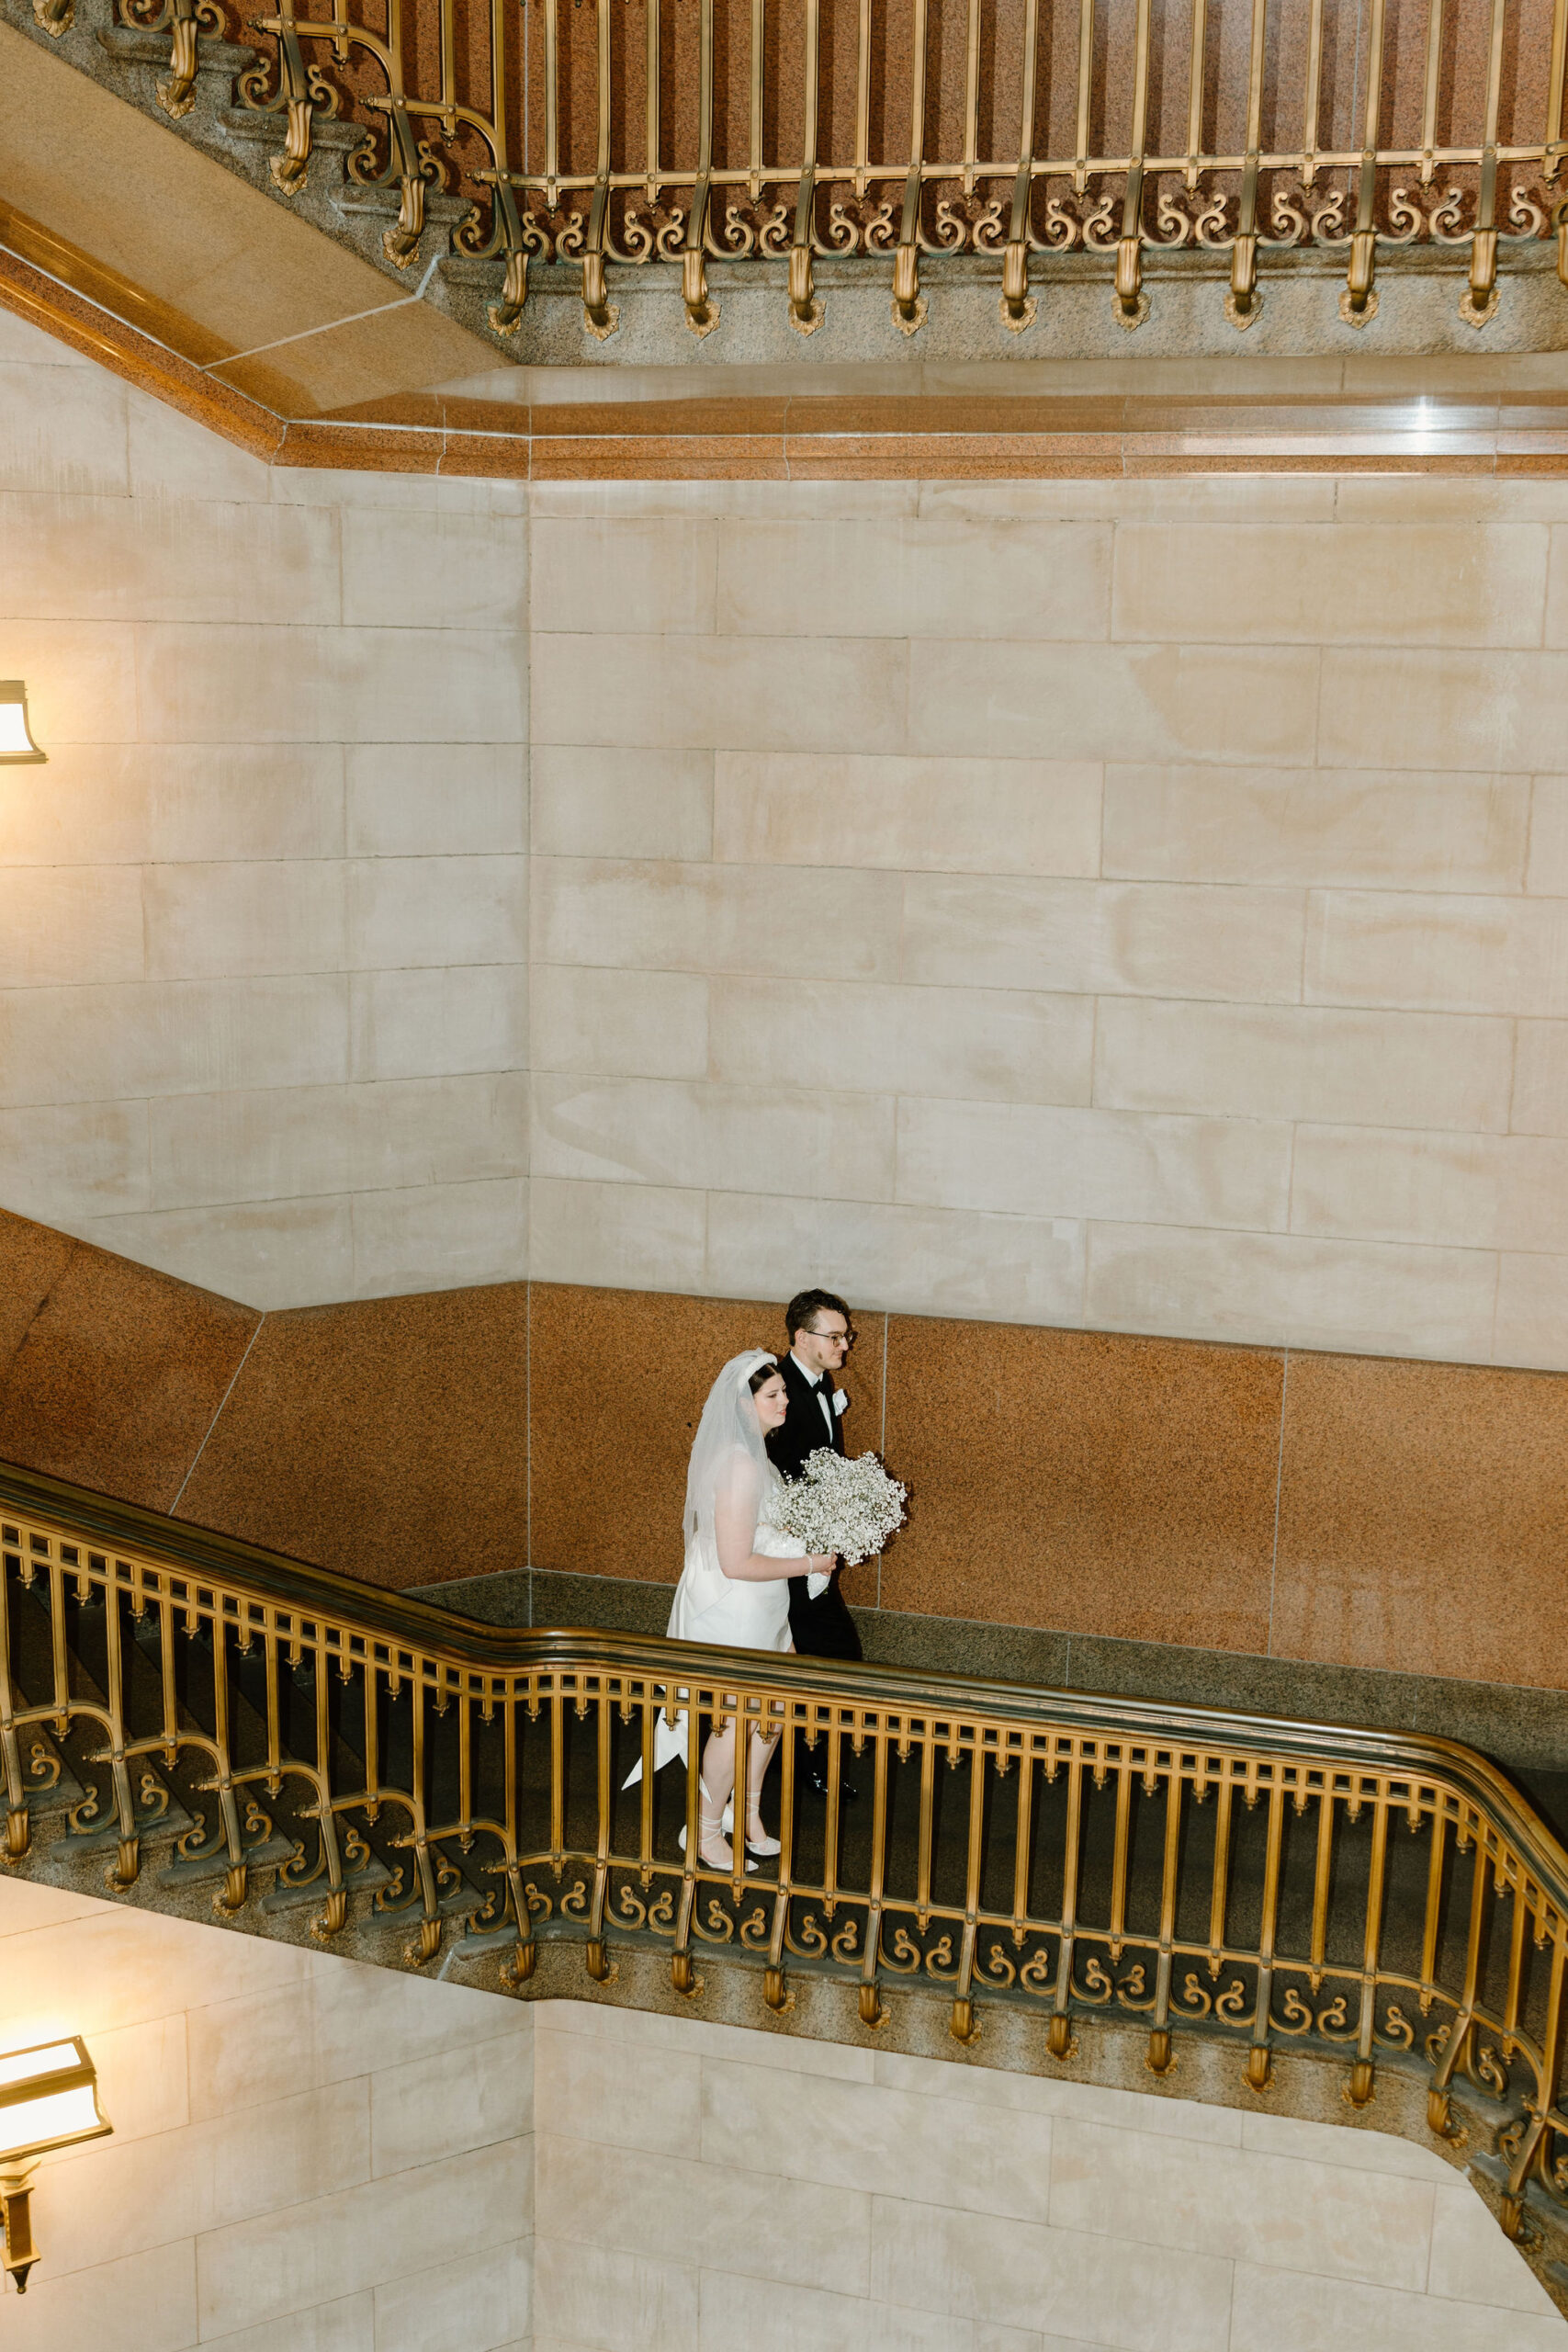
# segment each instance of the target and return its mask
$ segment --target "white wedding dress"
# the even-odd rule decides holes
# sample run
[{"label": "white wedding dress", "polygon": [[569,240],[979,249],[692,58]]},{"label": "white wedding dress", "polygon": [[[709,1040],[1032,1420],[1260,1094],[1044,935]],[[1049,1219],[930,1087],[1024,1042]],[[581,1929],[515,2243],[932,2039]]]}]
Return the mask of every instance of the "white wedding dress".
[{"label": "white wedding dress", "polygon": [[[783,1483],[767,1456],[748,1383],[752,1372],[773,1360],[760,1351],[749,1351],[724,1367],[707,1400],[692,1452],[684,1518],[684,1562],[666,1629],[669,1639],[761,1651],[791,1650],[787,1577],[765,1580],[730,1578],[719,1564],[715,1515],[721,1498],[729,1521],[750,1519],[754,1526],[750,1550],[760,1556],[793,1562],[807,1557],[807,1545],[769,1522],[768,1508],[783,1492]],[[660,1713],[655,1725],[654,1770],[687,1755],[688,1718],[683,1709],[672,1724]],[[642,1778],[640,1759],[623,1785],[629,1788]]]},{"label": "white wedding dress", "polygon": [[[786,1578],[764,1582],[729,1578],[721,1568],[712,1527],[687,1531],[684,1566],[675,1592],[666,1634],[671,1639],[759,1650],[786,1651],[792,1646],[789,1625],[789,1586]],[[804,1543],[772,1525],[767,1517],[769,1503],[783,1492],[783,1482],[769,1464],[757,1498],[758,1517],[750,1550],[761,1556],[798,1562],[807,1555]],[[746,1468],[738,1461],[736,1484],[746,1477]]]}]

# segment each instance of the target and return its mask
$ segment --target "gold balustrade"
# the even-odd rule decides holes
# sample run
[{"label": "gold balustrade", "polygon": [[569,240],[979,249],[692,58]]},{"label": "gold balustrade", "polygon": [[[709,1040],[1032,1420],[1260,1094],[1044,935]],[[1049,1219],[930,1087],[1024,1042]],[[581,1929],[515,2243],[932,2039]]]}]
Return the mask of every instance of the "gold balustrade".
[{"label": "gold balustrade", "polygon": [[[447,1938],[504,1950],[509,1990],[533,1975],[542,1939],[568,1939],[604,1982],[616,1946],[665,1955],[676,1992],[694,1991],[698,1956],[750,1970],[759,2005],[784,2008],[801,1979],[829,1977],[857,1993],[860,2025],[874,2031],[892,1987],[935,1995],[960,2042],[976,2035],[983,2005],[1037,2020],[1040,2067],[1070,2056],[1076,2024],[1098,2016],[1146,2034],[1147,2067],[1167,2074],[1180,2044],[1235,2050],[1238,2081],[1263,2091],[1281,2050],[1338,2061],[1349,2103],[1363,2108],[1390,2070],[1425,2088],[1430,2131],[1449,2135],[1453,2095],[1484,2116],[1506,2176],[1503,2223],[1515,2234],[1532,2199],[1568,2208],[1568,2119],[1560,2099],[1568,1933],[1568,1854],[1498,1770],[1456,1743],[783,1657],[707,1650],[604,1632],[497,1630],[17,1471],[0,1471],[0,1778],[10,1864],[26,1865],[48,1805],[73,1801],[42,1860],[104,1853],[114,1892],[135,1885],[145,1843],[187,1816],[171,1870],[213,1881],[218,1913],[306,1904],[318,1937],[341,1935],[353,1905],[396,1933],[401,1960],[428,1966]],[[716,1871],[697,1854],[698,1740],[683,1773],[649,1771],[657,1720],[677,1711],[780,1731],[778,1857]],[[827,1802],[795,1789],[807,1749],[825,1763]]]},{"label": "gold balustrade", "polygon": [[[923,324],[922,260],[965,254],[996,259],[1002,324],[1021,334],[1037,315],[1031,270],[1048,255],[1103,255],[1117,318],[1134,329],[1147,313],[1146,263],[1184,251],[1226,273],[1225,312],[1243,330],[1257,317],[1269,261],[1314,248],[1343,250],[1342,316],[1360,326],[1378,310],[1377,260],[1394,248],[1461,249],[1469,261],[1459,310],[1478,329],[1496,312],[1500,254],[1556,236],[1558,274],[1568,286],[1567,0],[1249,0],[1245,11],[1126,0],[275,0],[273,12],[227,27],[264,47],[239,86],[244,106],[281,116],[285,135],[269,168],[286,197],[306,186],[316,121],[337,117],[364,133],[347,158],[351,179],[397,195],[385,254],[408,267],[420,249],[432,186],[466,200],[454,248],[504,269],[489,322],[499,335],[516,333],[527,297],[529,256],[580,266],[585,326],[602,338],[617,331],[606,265],[678,265],[686,323],[704,337],[720,322],[708,265],[778,260],[792,324],[809,335],[823,318],[815,266],[828,255],[888,261],[894,319],[909,334]],[[170,74],[158,91],[171,114],[188,108],[201,40],[226,26],[218,0],[117,0],[125,25],[169,33]],[[75,0],[34,0],[39,24],[61,33]]]}]

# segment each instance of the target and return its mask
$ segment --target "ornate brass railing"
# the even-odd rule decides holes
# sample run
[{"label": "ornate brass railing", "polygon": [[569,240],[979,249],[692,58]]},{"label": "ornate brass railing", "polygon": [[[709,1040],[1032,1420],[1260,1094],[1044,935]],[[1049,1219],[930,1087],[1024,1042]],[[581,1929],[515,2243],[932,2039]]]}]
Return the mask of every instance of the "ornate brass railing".
[{"label": "ornate brass railing", "polygon": [[[340,117],[363,130],[347,165],[356,182],[398,192],[399,214],[384,249],[401,266],[418,252],[431,184],[469,199],[456,248],[505,265],[491,327],[514,333],[524,311],[529,254],[580,263],[586,326],[603,337],[616,331],[606,264],[678,263],[686,322],[701,337],[719,322],[706,265],[761,257],[785,262],[790,321],[809,334],[823,316],[813,264],[826,254],[888,257],[895,317],[908,334],[922,324],[921,257],[968,252],[998,259],[1002,323],[1018,333],[1032,322],[1032,260],[1074,250],[1107,257],[1119,319],[1134,327],[1145,316],[1145,257],[1184,250],[1228,256],[1227,314],[1241,328],[1258,315],[1260,254],[1314,246],[1345,249],[1344,318],[1359,325],[1376,312],[1379,250],[1420,244],[1469,250],[1461,314],[1480,327],[1495,312],[1499,247],[1557,234],[1559,273],[1568,285],[1568,219],[1562,176],[1568,0],[1255,0],[1234,13],[1197,0],[1156,10],[1145,0],[276,0],[275,13],[233,21],[267,46],[240,86],[244,105],[281,115],[287,130],[271,173],[286,196],[305,186],[317,118]],[[118,0],[125,24],[169,33],[172,69],[159,94],[174,114],[189,107],[200,37],[224,28],[220,0]],[[33,0],[39,22],[55,33],[70,23],[75,0]]]},{"label": "ornate brass railing", "polygon": [[[1247,2083],[1261,2090],[1281,2048],[1339,2059],[1357,2106],[1388,2069],[1426,2086],[1430,2130],[1448,2133],[1452,2094],[1485,2115],[1506,2169],[1505,2225],[1517,2233],[1527,2199],[1568,2196],[1568,2117],[1560,2102],[1568,1936],[1568,1855],[1497,1770],[1456,1744],[634,1639],[602,1632],[502,1632],[9,1470],[0,1474],[0,1776],[10,1862],[27,1860],[40,1805],[64,1820],[49,1856],[105,1854],[116,1891],[134,1884],[148,1838],[175,1838],[164,1882],[211,1878],[220,1912],[308,1905],[319,1936],[341,1934],[352,1905],[396,1928],[410,1965],[432,1963],[448,1936],[504,1949],[513,1990],[533,1974],[542,1938],[580,1941],[591,1977],[608,1975],[612,1943],[666,1955],[676,1991],[691,1991],[699,1951],[751,1969],[761,2002],[784,2007],[791,1974],[839,1979],[874,2028],[892,1984],[938,1995],[960,2041],[973,2037],[980,2001],[1039,2018],[1040,2062],[1069,2054],[1075,2022],[1097,2015],[1146,2032],[1149,2068],[1168,2071],[1179,2037],[1234,2048]],[[697,1761],[622,1786],[678,1698],[699,1717],[782,1729],[777,1860],[719,1872],[697,1855]],[[826,1805],[796,1791],[804,1748],[826,1761]],[[841,1803],[847,1770],[864,1784],[858,1805]]]}]

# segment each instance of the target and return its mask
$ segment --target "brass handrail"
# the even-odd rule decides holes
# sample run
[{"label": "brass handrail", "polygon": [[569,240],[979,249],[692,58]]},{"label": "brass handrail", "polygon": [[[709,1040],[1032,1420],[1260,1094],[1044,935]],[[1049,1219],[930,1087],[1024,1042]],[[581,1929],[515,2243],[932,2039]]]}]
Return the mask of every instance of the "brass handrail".
[{"label": "brass handrail", "polygon": [[[452,241],[458,254],[504,264],[491,329],[515,334],[526,301],[529,255],[581,264],[585,327],[602,338],[617,332],[605,264],[679,263],[687,324],[701,336],[719,323],[705,262],[787,262],[788,318],[805,334],[821,322],[812,268],[817,257],[891,257],[893,317],[907,334],[923,324],[919,256],[969,254],[999,260],[1000,321],[1015,335],[1032,324],[1031,256],[1104,255],[1121,322],[1142,323],[1148,255],[1228,256],[1226,315],[1245,330],[1260,310],[1259,255],[1315,247],[1346,249],[1341,315],[1354,327],[1376,314],[1378,254],[1408,245],[1469,250],[1460,315],[1479,330],[1496,313],[1499,250],[1556,236],[1558,274],[1568,286],[1568,201],[1562,187],[1568,0],[1428,0],[1424,26],[1374,0],[1325,42],[1325,0],[1248,0],[1246,54],[1226,52],[1226,28],[1205,4],[1157,11],[1140,0],[1001,0],[986,22],[976,0],[695,0],[696,50],[680,0],[518,0],[471,10],[453,0],[274,0],[273,12],[243,21],[269,46],[238,87],[244,105],[285,117],[286,140],[270,170],[286,197],[305,187],[316,117],[342,117],[364,132],[347,162],[354,181],[397,193],[398,219],[383,234],[388,259],[409,267],[420,248],[430,184],[468,199]],[[224,29],[219,0],[116,0],[124,23],[169,34],[171,72],[159,95],[171,114],[188,109],[200,39]],[[55,34],[70,22],[74,0],[35,0],[39,22]],[[1355,74],[1335,70],[1348,38]]]},{"label": "brass handrail", "polygon": [[[16,1468],[0,1468],[0,1777],[10,1861],[28,1856],[40,1789],[81,1779],[59,1849],[114,1848],[113,1886],[135,1883],[144,1840],[177,1795],[192,1811],[176,1867],[221,1878],[220,1909],[240,1910],[258,1862],[276,1864],[275,1894],[319,1905],[316,1933],[340,1933],[356,1891],[416,1929],[410,1962],[434,1961],[450,1924],[507,1947],[513,1988],[533,1973],[541,1933],[580,1939],[590,1976],[606,1978],[610,1939],[667,1953],[676,1991],[691,1992],[699,1947],[728,1947],[779,2010],[791,1971],[839,1978],[874,2028],[889,1984],[941,1991],[956,2040],[974,2038],[979,1999],[1036,2014],[1045,2053],[1066,2057],[1076,2018],[1135,2020],[1156,2075],[1170,2070],[1177,2035],[1233,2043],[1253,2089],[1269,2084],[1275,2051],[1293,2046],[1348,2063],[1347,2098],[1364,2107],[1381,2066],[1424,2079],[1431,2131],[1448,2135],[1453,2090],[1490,2104],[1507,2175],[1503,2222],[1517,2234],[1528,2192],[1568,2203],[1568,2118],[1560,2102],[1568,1936],[1568,1853],[1497,1768],[1455,1742],[784,1656],[720,1651],[602,1631],[499,1630]],[[682,1776],[651,1771],[657,1721],[678,1713],[784,1732],[777,1860],[716,1871],[697,1851],[699,1738]],[[800,1748],[823,1758],[826,1817],[795,1797]],[[872,1792],[852,1824],[841,1803],[848,1756]],[[745,1818],[747,1740],[738,1738],[737,1818]]]}]

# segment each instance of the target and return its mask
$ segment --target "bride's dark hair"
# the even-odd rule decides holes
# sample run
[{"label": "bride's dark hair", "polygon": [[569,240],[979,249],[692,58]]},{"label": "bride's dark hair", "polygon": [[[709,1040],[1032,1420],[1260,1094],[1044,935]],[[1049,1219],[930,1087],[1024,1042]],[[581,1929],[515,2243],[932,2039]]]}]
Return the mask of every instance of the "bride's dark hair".
[{"label": "bride's dark hair", "polygon": [[767,1382],[778,1373],[779,1367],[775,1360],[771,1359],[760,1365],[750,1376],[748,1382],[749,1392],[754,1396]]}]

